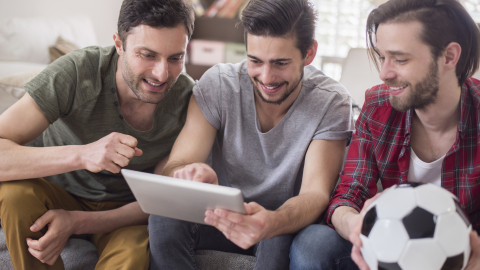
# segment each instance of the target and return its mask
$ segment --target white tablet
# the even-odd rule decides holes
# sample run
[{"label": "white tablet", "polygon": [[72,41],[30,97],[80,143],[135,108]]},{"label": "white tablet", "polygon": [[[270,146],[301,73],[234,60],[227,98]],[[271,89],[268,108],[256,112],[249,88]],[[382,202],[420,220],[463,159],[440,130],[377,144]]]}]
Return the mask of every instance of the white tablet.
[{"label": "white tablet", "polygon": [[243,196],[241,190],[235,188],[196,182],[153,174],[129,170],[123,168],[121,171],[129,186],[142,209],[145,213],[168,217],[192,222],[205,224],[204,219],[206,210],[219,208],[234,211],[239,213],[246,214],[243,202]]}]

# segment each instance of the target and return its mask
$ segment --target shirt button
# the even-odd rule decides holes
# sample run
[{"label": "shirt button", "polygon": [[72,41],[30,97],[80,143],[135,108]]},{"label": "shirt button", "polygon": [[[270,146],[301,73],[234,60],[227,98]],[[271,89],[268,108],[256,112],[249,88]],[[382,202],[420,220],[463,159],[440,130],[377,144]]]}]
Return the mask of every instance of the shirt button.
[{"label": "shirt button", "polygon": [[121,115],[119,115],[119,118],[123,120],[125,118]]},{"label": "shirt button", "polygon": [[111,92],[114,93],[115,93],[116,89],[115,91],[115,88],[111,88]]},{"label": "shirt button", "polygon": [[114,103],[115,106],[118,106],[118,102],[116,100]]}]

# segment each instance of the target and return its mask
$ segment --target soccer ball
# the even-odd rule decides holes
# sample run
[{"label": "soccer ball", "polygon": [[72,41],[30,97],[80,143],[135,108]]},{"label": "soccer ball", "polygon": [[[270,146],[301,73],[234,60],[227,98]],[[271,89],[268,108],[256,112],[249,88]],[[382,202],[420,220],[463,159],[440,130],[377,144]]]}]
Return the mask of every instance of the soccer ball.
[{"label": "soccer ball", "polygon": [[459,205],[458,200],[455,196],[443,188],[430,184],[419,185],[411,184],[403,184],[386,189],[366,210],[360,236],[362,243],[361,252],[366,262],[371,270],[442,270],[446,269],[459,270],[464,269],[468,261],[470,253],[470,245],[469,236],[472,226]]}]

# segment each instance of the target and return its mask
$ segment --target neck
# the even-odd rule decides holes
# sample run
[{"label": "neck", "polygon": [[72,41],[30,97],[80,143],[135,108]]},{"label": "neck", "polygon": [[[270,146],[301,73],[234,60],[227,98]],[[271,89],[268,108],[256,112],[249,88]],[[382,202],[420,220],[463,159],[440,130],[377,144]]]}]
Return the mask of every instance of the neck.
[{"label": "neck", "polygon": [[417,109],[415,111],[416,116],[422,125],[428,130],[434,132],[444,132],[458,125],[458,121],[460,114],[460,107],[461,89],[456,80],[450,80],[450,83],[446,82],[440,82],[441,87],[440,87],[437,98],[434,104],[432,104],[421,110]]}]

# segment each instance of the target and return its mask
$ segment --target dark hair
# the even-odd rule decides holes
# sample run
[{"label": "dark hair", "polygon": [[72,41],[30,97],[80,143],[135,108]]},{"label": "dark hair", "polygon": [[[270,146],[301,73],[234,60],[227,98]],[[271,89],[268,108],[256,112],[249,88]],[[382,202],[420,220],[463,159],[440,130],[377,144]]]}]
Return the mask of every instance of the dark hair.
[{"label": "dark hair", "polygon": [[241,23],[244,28],[244,33],[245,43],[247,43],[247,33],[258,36],[282,37],[288,35],[292,35],[296,40],[296,46],[300,51],[304,58],[307,54],[307,50],[314,43],[316,12],[312,4],[307,0],[251,0],[241,13]]},{"label": "dark hair", "polygon": [[380,53],[376,50],[374,41],[376,32],[380,23],[392,23],[418,21],[424,26],[420,37],[422,41],[430,47],[433,59],[438,59],[450,42],[456,42],[462,47],[461,55],[456,67],[456,73],[459,85],[461,85],[470,77],[475,73],[479,66],[479,60],[480,32],[478,27],[466,10],[457,0],[390,0],[371,12],[367,20],[367,41],[368,53],[378,70],[379,68],[376,56]]},{"label": "dark hair", "polygon": [[117,26],[119,35],[125,51],[126,43],[126,38],[130,29],[142,24],[157,28],[164,28],[162,27],[172,28],[177,26],[182,23],[184,24],[189,38],[191,37],[194,27],[194,13],[192,6],[184,0],[124,0],[122,4]]}]

